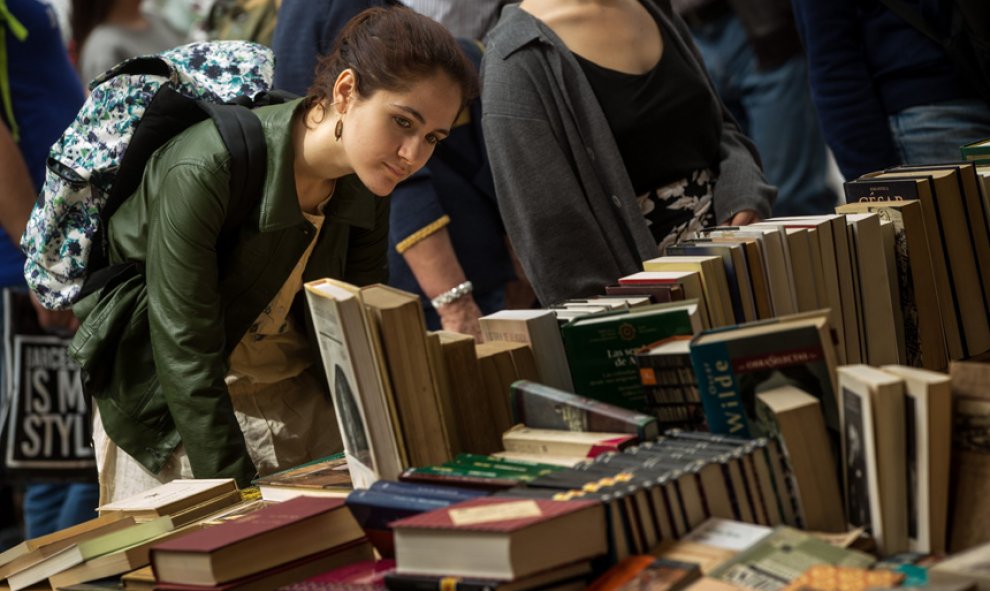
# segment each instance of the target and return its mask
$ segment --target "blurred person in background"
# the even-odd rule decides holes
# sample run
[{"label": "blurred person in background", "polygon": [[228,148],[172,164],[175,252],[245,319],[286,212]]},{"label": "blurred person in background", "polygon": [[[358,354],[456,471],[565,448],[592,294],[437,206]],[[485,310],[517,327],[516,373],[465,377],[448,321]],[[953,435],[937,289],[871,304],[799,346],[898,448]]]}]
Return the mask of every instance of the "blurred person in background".
[{"label": "blurred person in background", "polygon": [[831,214],[837,202],[837,194],[827,185],[828,153],[809,88],[807,64],[793,18],[790,0],[673,0],[673,7],[688,25],[719,95],[746,135],[756,144],[767,180],[778,188],[778,196],[774,204],[774,216]]},{"label": "blurred person in background", "polygon": [[482,76],[483,127],[500,210],[512,243],[541,304],[550,305],[571,298],[597,295],[621,276],[642,270],[642,261],[659,256],[667,245],[692,236],[698,229],[717,224],[744,225],[768,216],[775,191],[764,179],[755,147],[741,132],[720,101],[686,27],[665,0],[528,0],[504,8],[500,21],[488,36]]},{"label": "blurred person in background", "polygon": [[482,40],[491,28],[495,25],[504,6],[517,0],[403,0],[406,5],[444,25],[457,38]]},{"label": "blurred person in background", "polygon": [[[878,0],[793,0],[794,14],[807,52],[811,87],[826,139],[845,178],[849,180],[870,172],[901,164],[925,164],[960,160],[959,146],[990,137],[990,107],[958,73],[942,47],[913,27]],[[906,4],[918,12],[927,24],[943,35],[948,33],[951,16],[943,7],[953,5],[935,0],[906,0]]]},{"label": "blurred person in background", "polygon": [[[83,93],[80,82],[69,61],[52,8],[36,0],[0,0],[0,22],[7,59],[0,76],[7,80],[1,100],[3,125],[0,129],[0,186],[5,188],[0,207],[0,287],[24,287],[24,259],[17,247],[40,188],[44,181],[47,155],[50,147],[72,121],[83,102]],[[32,482],[26,486],[24,501],[25,535],[32,539],[96,516],[98,489],[95,483]],[[75,329],[77,322],[71,312],[50,312],[37,304],[38,319],[42,327],[64,333]],[[3,376],[4,363],[0,368],[5,393],[9,376]],[[0,321],[4,317],[0,301]]]},{"label": "blurred person in background", "polygon": [[128,58],[155,53],[183,44],[185,36],[152,11],[143,10],[143,0],[72,0],[72,9],[70,17],[73,44],[78,56],[77,68],[85,85],[115,65]]}]

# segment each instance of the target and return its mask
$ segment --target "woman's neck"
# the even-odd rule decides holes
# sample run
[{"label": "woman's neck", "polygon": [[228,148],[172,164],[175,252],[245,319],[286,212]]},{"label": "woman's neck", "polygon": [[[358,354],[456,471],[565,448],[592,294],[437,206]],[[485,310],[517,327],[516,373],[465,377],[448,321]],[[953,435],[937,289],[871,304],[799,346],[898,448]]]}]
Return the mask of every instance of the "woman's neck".
[{"label": "woman's neck", "polygon": [[[353,171],[343,163],[346,161],[342,144],[333,137],[332,132],[328,132],[327,126],[331,127],[336,123],[326,120],[333,112],[315,107],[300,111],[294,119],[292,135],[293,153],[293,170],[298,201],[302,210],[309,213],[315,213],[319,205],[332,195],[337,179]],[[324,116],[320,118],[316,116],[315,111],[322,111]]]}]

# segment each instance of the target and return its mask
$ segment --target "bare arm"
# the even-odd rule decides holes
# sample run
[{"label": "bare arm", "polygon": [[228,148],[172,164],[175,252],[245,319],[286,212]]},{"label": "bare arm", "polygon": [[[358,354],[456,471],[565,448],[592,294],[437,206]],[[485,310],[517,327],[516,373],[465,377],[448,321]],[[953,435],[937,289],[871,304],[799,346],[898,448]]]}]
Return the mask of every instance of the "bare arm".
[{"label": "bare arm", "polygon": [[[428,298],[432,299],[464,282],[466,278],[456,256],[446,228],[442,228],[404,251],[402,255]],[[444,329],[471,335],[480,341],[480,325],[478,320],[482,314],[470,293],[442,307],[437,310]]]},{"label": "bare arm", "polygon": [[35,189],[30,178],[28,170],[19,149],[6,126],[0,124],[0,183],[5,189],[4,194],[0,201],[0,224],[17,247],[18,246],[36,199]]}]

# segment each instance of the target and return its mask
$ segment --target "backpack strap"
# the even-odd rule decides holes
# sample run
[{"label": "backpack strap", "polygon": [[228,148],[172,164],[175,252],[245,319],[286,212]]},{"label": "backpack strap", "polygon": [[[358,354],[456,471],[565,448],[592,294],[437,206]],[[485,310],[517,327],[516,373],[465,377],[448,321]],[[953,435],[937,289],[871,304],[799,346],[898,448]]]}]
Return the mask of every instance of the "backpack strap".
[{"label": "backpack strap", "polygon": [[232,246],[231,242],[236,231],[244,223],[256,204],[261,201],[267,170],[267,147],[262,125],[257,116],[247,107],[239,105],[220,105],[200,102],[200,105],[214,122],[222,140],[230,155],[230,200],[228,204],[228,211],[218,239],[218,253],[226,252]]}]

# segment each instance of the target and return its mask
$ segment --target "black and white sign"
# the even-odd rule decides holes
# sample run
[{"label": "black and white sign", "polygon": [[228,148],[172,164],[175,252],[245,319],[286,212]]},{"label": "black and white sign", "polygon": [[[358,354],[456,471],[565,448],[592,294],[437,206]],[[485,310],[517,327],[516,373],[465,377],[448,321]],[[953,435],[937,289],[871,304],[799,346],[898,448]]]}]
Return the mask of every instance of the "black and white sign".
[{"label": "black and white sign", "polygon": [[40,333],[32,305],[26,294],[4,290],[4,356],[7,400],[4,424],[4,463],[8,473],[66,478],[92,471],[95,465],[92,445],[92,425],[87,400],[83,392],[80,370],[67,353],[69,339]]}]

